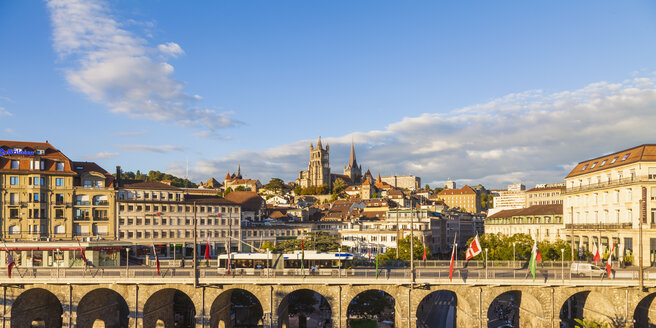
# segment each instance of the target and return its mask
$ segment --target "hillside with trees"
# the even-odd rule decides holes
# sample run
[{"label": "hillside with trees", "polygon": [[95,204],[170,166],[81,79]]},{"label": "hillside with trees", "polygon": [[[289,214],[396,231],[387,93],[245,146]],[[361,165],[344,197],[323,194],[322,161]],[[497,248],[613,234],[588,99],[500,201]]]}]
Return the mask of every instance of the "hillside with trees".
[{"label": "hillside with trees", "polygon": [[[199,186],[192,182],[187,179],[183,179],[170,174],[164,173],[163,172],[150,170],[147,174],[143,174],[138,170],[135,172],[129,171],[121,172],[121,179],[141,180],[146,181],[155,181],[170,180],[172,186],[179,187],[196,188]],[[116,178],[116,173],[112,175]]]}]

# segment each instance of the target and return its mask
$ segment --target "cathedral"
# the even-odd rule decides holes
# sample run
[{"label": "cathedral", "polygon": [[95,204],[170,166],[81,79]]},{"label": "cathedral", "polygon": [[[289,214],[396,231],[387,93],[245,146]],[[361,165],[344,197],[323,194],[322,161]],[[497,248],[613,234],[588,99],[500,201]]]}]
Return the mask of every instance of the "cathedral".
[{"label": "cathedral", "polygon": [[299,176],[295,183],[304,188],[312,186],[321,186],[326,185],[330,190],[331,186],[331,180],[329,160],[329,146],[328,144],[324,150],[321,142],[321,138],[320,136],[317,143],[316,150],[311,143],[310,146],[310,160],[308,166],[308,170],[299,172]]},{"label": "cathedral", "polygon": [[352,142],[350,156],[348,164],[344,168],[344,175],[348,176],[352,184],[360,184],[362,181],[362,171],[361,166],[358,166],[356,159],[353,140]]},{"label": "cathedral", "polygon": [[310,143],[310,160],[307,171],[300,171],[296,184],[304,188],[312,186],[321,186],[325,185],[332,189],[332,183],[336,178],[341,178],[348,184],[359,184],[363,181],[362,168],[357,163],[354,147],[354,143],[352,142],[349,162],[344,167],[344,175],[330,173],[329,154],[329,144],[323,149],[320,136],[316,148]]}]

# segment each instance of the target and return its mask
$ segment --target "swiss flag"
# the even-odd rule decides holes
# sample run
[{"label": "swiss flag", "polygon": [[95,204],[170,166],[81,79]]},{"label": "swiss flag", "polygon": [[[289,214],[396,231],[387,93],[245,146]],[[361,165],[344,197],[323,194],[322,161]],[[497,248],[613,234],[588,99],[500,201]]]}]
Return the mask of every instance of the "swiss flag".
[{"label": "swiss flag", "polygon": [[593,261],[597,262],[601,261],[601,257],[600,252],[598,248],[596,243],[593,243],[593,252],[592,250],[593,257]]},{"label": "swiss flag", "polygon": [[606,268],[608,275],[609,279],[610,278],[612,270],[611,271],[612,265],[612,258],[614,250],[616,244],[614,243],[610,251],[610,252],[607,263]]},{"label": "swiss flag", "polygon": [[481,249],[479,240],[478,239],[478,234],[477,234],[467,250],[466,255],[466,260],[468,260],[481,253]]}]

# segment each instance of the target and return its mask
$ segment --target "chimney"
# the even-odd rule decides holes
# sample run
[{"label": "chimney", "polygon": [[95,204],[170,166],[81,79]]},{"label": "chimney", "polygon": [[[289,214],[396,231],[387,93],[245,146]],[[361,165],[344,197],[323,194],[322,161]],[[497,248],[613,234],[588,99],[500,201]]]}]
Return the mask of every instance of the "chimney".
[{"label": "chimney", "polygon": [[116,189],[120,188],[121,186],[121,168],[120,166],[116,166]]}]

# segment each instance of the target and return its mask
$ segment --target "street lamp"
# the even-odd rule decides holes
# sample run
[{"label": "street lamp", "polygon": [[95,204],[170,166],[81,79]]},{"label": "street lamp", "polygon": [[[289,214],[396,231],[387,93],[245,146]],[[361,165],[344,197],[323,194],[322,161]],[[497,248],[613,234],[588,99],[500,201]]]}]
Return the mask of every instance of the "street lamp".
[{"label": "street lamp", "polygon": [[125,249],[126,253],[126,278],[129,277],[129,253],[130,247],[126,247]]},{"label": "street lamp", "polygon": [[561,248],[561,276],[564,283],[564,248]]},{"label": "street lamp", "polygon": [[488,248],[485,248],[485,276],[487,280],[488,278]]},{"label": "street lamp", "polygon": [[513,242],[513,261],[512,266],[514,270],[516,264],[515,263],[515,254],[516,242]]}]

